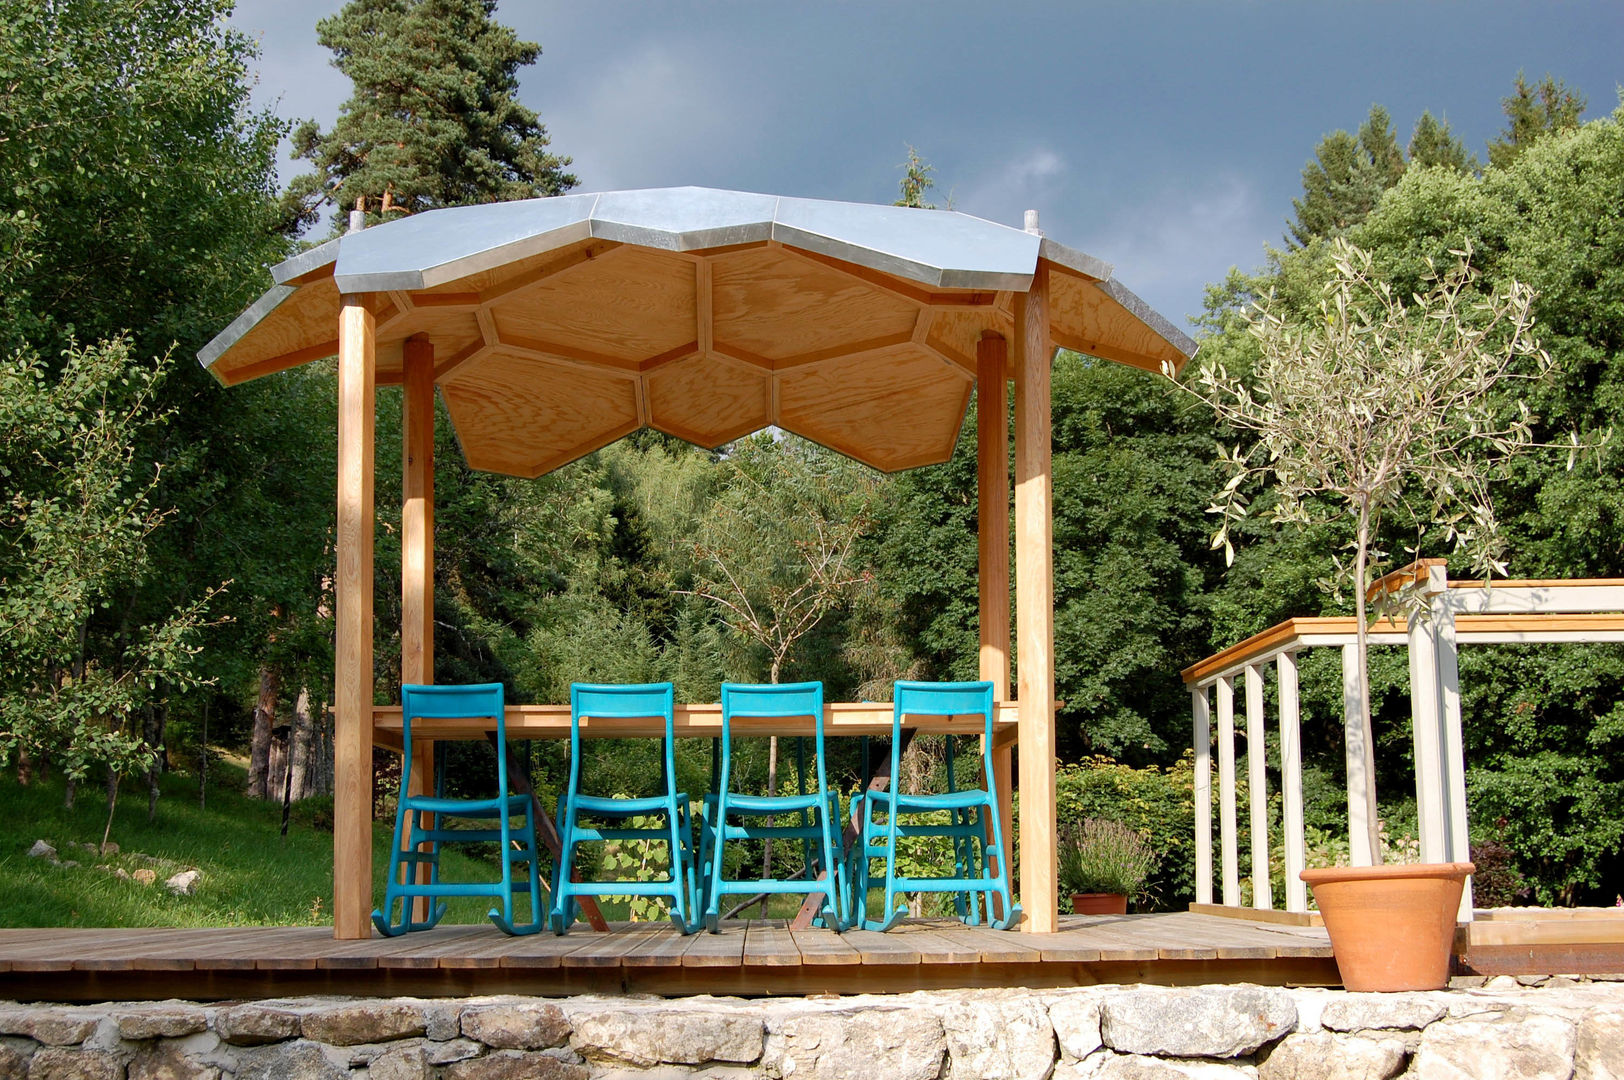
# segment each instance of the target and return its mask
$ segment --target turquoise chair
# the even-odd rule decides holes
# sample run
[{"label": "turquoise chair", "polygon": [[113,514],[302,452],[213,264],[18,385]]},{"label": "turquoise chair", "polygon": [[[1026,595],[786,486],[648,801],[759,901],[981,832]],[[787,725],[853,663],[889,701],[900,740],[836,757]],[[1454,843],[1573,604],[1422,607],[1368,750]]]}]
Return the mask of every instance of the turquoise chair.
[{"label": "turquoise chair", "polygon": [[[507,934],[530,934],[543,928],[536,834],[530,795],[508,792],[503,689],[500,683],[465,685],[404,685],[402,689],[404,756],[395,830],[383,909],[373,911],[373,924],[386,937],[431,928],[442,918],[448,906],[438,898],[488,896],[502,900],[502,908],[489,910],[489,919]],[[437,776],[435,796],[409,795],[407,785],[412,769],[412,725],[418,719],[480,718],[493,721],[497,737],[497,795],[487,799],[443,798],[443,775]],[[493,882],[444,882],[439,877],[440,846],[445,842],[498,844],[501,878]],[[520,925],[513,922],[513,893],[529,892],[531,904],[531,922]],[[426,921],[412,919],[412,901],[420,896],[438,900]],[[494,826],[476,829],[453,829],[446,826],[446,818],[468,818],[495,822]],[[514,867],[519,863],[529,864],[525,876],[515,881]],[[427,882],[417,882],[418,867],[428,866]],[[514,817],[523,818],[522,828],[511,824]],[[432,825],[425,824],[427,814],[435,817]]]},{"label": "turquoise chair", "polygon": [[[751,685],[724,683],[721,688],[722,710],[721,762],[714,789],[704,797],[701,824],[701,856],[705,924],[712,933],[720,933],[721,899],[725,895],[769,893],[823,893],[825,898],[820,917],[825,927],[844,928],[846,917],[843,853],[839,842],[840,816],[838,795],[827,784],[824,749],[823,692],[821,681],[792,684]],[[794,795],[753,796],[731,790],[733,733],[732,720],[739,718],[814,718],[817,790],[806,792],[804,757],[800,757],[800,792]],[[797,879],[766,878],[728,879],[723,877],[724,853],[728,841],[782,838],[802,840],[807,876]],[[797,824],[730,824],[729,818],[751,819],[786,814],[799,815]],[[811,880],[820,867],[826,871],[823,881]]]},{"label": "turquoise chair", "polygon": [[[554,871],[551,920],[554,933],[564,935],[577,916],[577,896],[619,895],[669,897],[672,921],[684,935],[697,930],[695,874],[687,795],[676,791],[674,752],[674,690],[671,683],[618,685],[571,684],[570,770],[567,786],[560,798],[558,813],[561,847]],[[581,793],[582,755],[580,724],[583,717],[598,719],[623,718],[664,718],[662,767],[664,794],[645,798],[599,797]],[[576,848],[585,841],[664,840],[670,844],[671,866],[667,881],[571,881]],[[648,814],[666,817],[665,827],[583,826],[582,817],[610,823]]]},{"label": "turquoise chair", "polygon": [[[939,683],[898,681],[895,685],[891,750],[891,783],[885,792],[869,792],[854,800],[853,815],[860,829],[851,876],[856,892],[854,913],[859,905],[864,909],[857,918],[865,929],[888,930],[905,914],[896,901],[900,894],[911,892],[943,892],[956,894],[956,906],[965,922],[980,921],[980,900],[985,895],[990,926],[1005,930],[1019,919],[1019,908],[1012,903],[1004,825],[1000,819],[991,758],[993,739],[993,691],[991,682]],[[901,732],[905,716],[961,716],[969,714],[983,716],[982,765],[984,784],[980,787],[935,794],[899,794]],[[902,877],[897,870],[896,848],[899,837],[947,836],[953,840],[956,866],[951,874],[939,877]],[[883,916],[869,920],[866,910],[871,858],[885,860]],[[948,822],[904,824],[902,817],[946,811]],[[991,919],[993,895],[1001,897],[1003,917]],[[988,856],[996,860],[997,874],[992,873]]]}]

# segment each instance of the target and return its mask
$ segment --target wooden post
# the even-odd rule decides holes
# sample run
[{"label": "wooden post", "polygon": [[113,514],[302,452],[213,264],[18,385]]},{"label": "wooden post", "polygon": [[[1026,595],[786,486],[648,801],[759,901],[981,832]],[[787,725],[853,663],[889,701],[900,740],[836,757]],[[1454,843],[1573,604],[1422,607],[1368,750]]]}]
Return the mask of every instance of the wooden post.
[{"label": "wooden post", "polygon": [[[980,648],[979,679],[993,683],[995,701],[1010,700],[1009,516],[1007,346],[1004,337],[989,331],[978,341],[977,408],[978,575]],[[1005,834],[1006,852],[1013,851],[1013,785],[1011,749],[1008,745],[991,750],[992,782],[998,794],[1000,819]],[[992,897],[995,917],[1003,917],[1002,898]]]},{"label": "wooden post", "polygon": [[1014,294],[1014,352],[1011,360],[1016,381],[1015,486],[1019,749],[1021,847],[1019,865],[1024,930],[1037,933],[1055,932],[1058,922],[1055,774],[1052,547],[1051,434],[1050,394],[1052,347],[1049,329],[1048,266],[1039,260],[1028,292]]},{"label": "wooden post", "polygon": [[[402,582],[401,673],[403,683],[433,684],[434,545],[433,541],[434,345],[425,335],[416,335],[404,342],[402,412],[403,495],[401,536]],[[434,742],[426,739],[413,739],[413,768],[407,780],[410,795],[432,795],[434,786]],[[430,897],[414,899],[414,919],[427,920],[430,914]],[[427,883],[430,869],[428,864],[417,865],[417,881]],[[424,825],[432,828],[432,815],[425,815]]]},{"label": "wooden post", "polygon": [[1258,664],[1245,667],[1246,720],[1250,816],[1251,872],[1254,908],[1264,910],[1272,909],[1272,894],[1269,870],[1269,842],[1267,822],[1266,744],[1263,710],[1263,670]]},{"label": "wooden post", "polygon": [[1220,842],[1221,849],[1222,903],[1226,906],[1239,907],[1237,813],[1234,734],[1234,684],[1232,676],[1223,676],[1217,682],[1217,733],[1219,760]]},{"label": "wooden post", "polygon": [[1197,903],[1211,904],[1213,899],[1212,882],[1211,785],[1211,722],[1209,692],[1205,687],[1192,688],[1193,745],[1195,753],[1193,788],[1194,820],[1196,847],[1195,870],[1195,897]]},{"label": "wooden post", "polygon": [[1278,721],[1280,730],[1286,911],[1307,912],[1307,884],[1298,876],[1306,863],[1299,708],[1299,676],[1296,652],[1283,652],[1277,658]]},{"label": "wooden post", "polygon": [[339,324],[338,387],[336,636],[335,675],[334,937],[357,940],[371,936],[372,848],[373,564],[374,523],[375,319],[359,295],[343,296]]}]

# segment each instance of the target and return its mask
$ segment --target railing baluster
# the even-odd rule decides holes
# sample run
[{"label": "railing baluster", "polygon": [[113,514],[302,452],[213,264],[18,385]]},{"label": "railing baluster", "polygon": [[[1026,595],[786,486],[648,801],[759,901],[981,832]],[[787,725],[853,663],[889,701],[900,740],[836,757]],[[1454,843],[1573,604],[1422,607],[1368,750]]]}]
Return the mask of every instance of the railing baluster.
[{"label": "railing baluster", "polygon": [[1277,657],[1278,720],[1280,731],[1285,871],[1285,899],[1287,911],[1303,912],[1307,911],[1307,887],[1299,875],[1305,864],[1301,747],[1299,723],[1299,681],[1296,653],[1287,651]]},{"label": "railing baluster", "polygon": [[1211,720],[1208,690],[1204,687],[1192,688],[1193,744],[1195,755],[1193,789],[1195,842],[1195,898],[1197,903],[1210,904],[1213,899],[1212,877],[1211,764]]},{"label": "railing baluster", "polygon": [[1272,891],[1270,881],[1267,806],[1266,751],[1263,709],[1263,668],[1250,663],[1245,669],[1250,824],[1253,907],[1257,909],[1272,909]]},{"label": "railing baluster", "polygon": [[1237,838],[1235,756],[1233,712],[1234,682],[1232,675],[1218,679],[1218,731],[1222,881],[1222,896],[1224,906],[1240,906],[1238,876],[1238,842]]}]

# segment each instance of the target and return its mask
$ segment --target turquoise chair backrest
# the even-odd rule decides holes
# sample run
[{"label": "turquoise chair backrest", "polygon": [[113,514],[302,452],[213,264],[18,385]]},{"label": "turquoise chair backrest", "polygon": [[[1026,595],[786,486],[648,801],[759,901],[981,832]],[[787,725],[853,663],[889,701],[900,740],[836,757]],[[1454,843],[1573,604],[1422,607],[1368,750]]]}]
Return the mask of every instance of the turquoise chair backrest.
[{"label": "turquoise chair backrest", "polygon": [[659,717],[664,719],[663,764],[667,789],[674,792],[675,776],[674,749],[674,687],[671,682],[642,684],[591,684],[575,683],[571,685],[571,731],[569,792],[579,792],[581,762],[580,741],[580,722],[583,717],[604,718],[644,718]]},{"label": "turquoise chair backrest", "polygon": [[403,776],[410,776],[412,763],[412,724],[415,719],[493,719],[498,741],[497,760],[499,795],[508,795],[506,762],[504,693],[502,683],[479,684],[424,685],[404,684],[402,690],[404,749]]},{"label": "turquoise chair backrest", "polygon": [[992,773],[991,750],[993,741],[994,696],[992,682],[915,682],[898,680],[895,684],[893,701],[892,776],[900,775],[899,747],[902,724],[904,716],[933,716],[978,715],[983,718],[983,774],[989,784]]},{"label": "turquoise chair backrest", "polygon": [[733,716],[768,717],[815,717],[821,729],[823,713],[823,686],[820,681],[788,684],[722,684],[721,691],[724,722]]}]

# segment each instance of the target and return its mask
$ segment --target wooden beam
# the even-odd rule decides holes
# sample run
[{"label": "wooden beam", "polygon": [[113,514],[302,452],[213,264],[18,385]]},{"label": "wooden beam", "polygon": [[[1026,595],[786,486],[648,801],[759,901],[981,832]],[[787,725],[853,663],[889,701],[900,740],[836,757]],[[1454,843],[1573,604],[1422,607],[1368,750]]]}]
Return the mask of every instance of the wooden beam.
[{"label": "wooden beam", "polygon": [[[1010,688],[1010,647],[1009,562],[1010,504],[1008,428],[1007,343],[1002,336],[988,332],[978,341],[977,408],[978,585],[980,646],[979,679],[993,683],[995,701],[1008,701]],[[1013,844],[1013,797],[1012,752],[1009,745],[992,747],[992,783],[998,794],[998,809],[1006,844]],[[1003,916],[1000,899],[992,898],[996,916]],[[919,323],[925,324],[930,312],[922,310]]]},{"label": "wooden beam", "polygon": [[1055,755],[1050,381],[1053,349],[1049,325],[1048,280],[1045,264],[1040,261],[1028,293],[1016,295],[1012,366],[1016,382],[1015,425],[1015,525],[1017,620],[1021,843],[1020,870],[1023,929],[1038,933],[1054,932],[1058,923],[1056,858]]},{"label": "wooden beam", "polygon": [[[401,676],[403,683],[433,684],[434,550],[433,546],[434,346],[424,334],[408,338],[403,347],[402,438],[403,490],[401,538],[402,579]],[[419,737],[412,742],[412,770],[407,780],[409,793],[418,797],[434,794],[434,742]],[[430,897],[418,897],[414,902],[414,917],[424,921],[430,916]],[[426,863],[417,866],[418,882],[427,884],[430,867]],[[426,815],[425,826],[432,827],[432,815]]]},{"label": "wooden beam", "polygon": [[359,940],[371,936],[372,846],[371,841],[372,785],[374,462],[376,320],[359,295],[342,297],[339,325],[338,399],[335,702],[334,937]]}]

